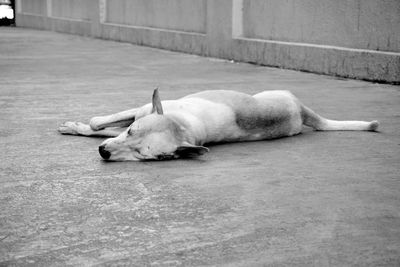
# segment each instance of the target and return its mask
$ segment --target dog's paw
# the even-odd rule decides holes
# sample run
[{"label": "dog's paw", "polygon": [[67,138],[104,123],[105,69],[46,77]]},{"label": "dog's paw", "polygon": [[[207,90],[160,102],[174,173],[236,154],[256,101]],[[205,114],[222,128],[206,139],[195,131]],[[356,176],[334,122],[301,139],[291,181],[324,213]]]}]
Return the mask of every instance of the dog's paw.
[{"label": "dog's paw", "polygon": [[379,122],[375,120],[370,122],[369,131],[378,131],[379,123]]},{"label": "dog's paw", "polygon": [[78,129],[77,122],[65,122],[59,126],[58,131],[59,132],[62,134],[76,135],[78,134],[77,127]]},{"label": "dog's paw", "polygon": [[58,131],[59,132],[62,134],[71,135],[82,135],[88,126],[80,122],[66,122],[59,126]]}]

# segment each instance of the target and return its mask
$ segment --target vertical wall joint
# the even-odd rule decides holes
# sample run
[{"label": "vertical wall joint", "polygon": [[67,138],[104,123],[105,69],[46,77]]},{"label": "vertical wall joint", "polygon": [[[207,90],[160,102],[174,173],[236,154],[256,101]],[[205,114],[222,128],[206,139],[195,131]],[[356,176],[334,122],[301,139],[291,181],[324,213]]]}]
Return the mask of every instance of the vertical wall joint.
[{"label": "vertical wall joint", "polygon": [[235,38],[242,37],[243,35],[243,4],[244,0],[232,0],[232,37]]},{"label": "vertical wall joint", "polygon": [[47,17],[52,17],[52,0],[47,0],[46,6],[47,8]]},{"label": "vertical wall joint", "polygon": [[99,0],[99,15],[100,23],[105,23],[107,18],[107,0]]},{"label": "vertical wall joint", "polygon": [[22,3],[22,0],[16,0],[16,13],[22,13],[22,5],[21,7]]}]

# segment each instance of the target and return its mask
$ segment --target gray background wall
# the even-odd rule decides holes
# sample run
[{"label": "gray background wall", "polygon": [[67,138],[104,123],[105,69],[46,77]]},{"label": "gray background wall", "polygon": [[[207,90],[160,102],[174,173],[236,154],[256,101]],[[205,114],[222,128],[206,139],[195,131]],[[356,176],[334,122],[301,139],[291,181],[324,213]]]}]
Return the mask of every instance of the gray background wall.
[{"label": "gray background wall", "polygon": [[304,0],[300,1],[292,0],[244,0],[244,36],[252,38],[316,44],[337,46],[350,48],[400,52],[400,2],[396,0],[387,0],[383,1],[371,0]]},{"label": "gray background wall", "polygon": [[18,0],[16,19],[17,26],[57,31],[128,42],[171,50],[273,66],[353,78],[396,83],[400,83],[400,1],[396,0],[305,0],[301,1],[289,0],[83,0]]}]

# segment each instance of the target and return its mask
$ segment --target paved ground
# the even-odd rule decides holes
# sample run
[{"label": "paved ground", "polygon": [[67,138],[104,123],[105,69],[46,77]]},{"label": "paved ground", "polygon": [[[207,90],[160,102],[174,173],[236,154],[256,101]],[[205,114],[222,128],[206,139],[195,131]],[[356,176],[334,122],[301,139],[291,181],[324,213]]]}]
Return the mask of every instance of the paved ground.
[{"label": "paved ground", "polygon": [[[400,87],[362,82],[217,60],[113,42],[48,32],[13,28],[0,28],[0,181],[0,265],[22,266],[87,265],[185,266],[191,265],[246,266],[272,265],[321,266],[400,266]],[[86,120],[95,115],[113,113],[149,102],[154,86],[159,86],[163,99],[174,98],[205,89],[232,89],[252,93],[272,89],[289,89],[315,110],[328,117],[339,119],[378,119],[381,123],[381,132],[314,132],[306,129],[303,135],[271,141],[229,144],[212,146],[210,153],[198,159],[161,162],[133,163],[106,163],[100,159],[96,149],[102,139],[58,135],[56,131],[59,124],[67,120]]]}]

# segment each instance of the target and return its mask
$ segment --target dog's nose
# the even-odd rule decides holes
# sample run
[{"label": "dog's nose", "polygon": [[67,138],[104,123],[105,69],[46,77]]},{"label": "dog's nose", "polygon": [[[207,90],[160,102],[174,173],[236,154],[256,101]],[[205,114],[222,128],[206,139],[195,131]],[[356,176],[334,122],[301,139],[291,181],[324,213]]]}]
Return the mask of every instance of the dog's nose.
[{"label": "dog's nose", "polygon": [[105,149],[105,145],[101,145],[100,147],[99,145],[99,152],[102,158],[106,160],[107,160],[111,157],[111,153]]}]

